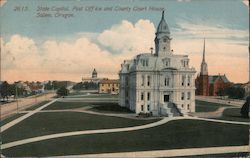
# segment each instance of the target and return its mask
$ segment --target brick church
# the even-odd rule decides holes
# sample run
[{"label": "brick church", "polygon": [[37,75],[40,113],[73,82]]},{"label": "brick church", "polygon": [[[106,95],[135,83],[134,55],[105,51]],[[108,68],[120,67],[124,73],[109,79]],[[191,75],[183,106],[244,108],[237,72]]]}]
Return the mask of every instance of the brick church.
[{"label": "brick church", "polygon": [[227,78],[225,75],[220,75],[209,76],[208,73],[208,69],[207,64],[205,60],[205,41],[204,39],[203,52],[203,56],[201,64],[200,73],[197,77],[195,81],[196,91],[196,95],[211,96],[217,96],[220,90],[224,89],[228,87],[232,86],[232,84]]}]

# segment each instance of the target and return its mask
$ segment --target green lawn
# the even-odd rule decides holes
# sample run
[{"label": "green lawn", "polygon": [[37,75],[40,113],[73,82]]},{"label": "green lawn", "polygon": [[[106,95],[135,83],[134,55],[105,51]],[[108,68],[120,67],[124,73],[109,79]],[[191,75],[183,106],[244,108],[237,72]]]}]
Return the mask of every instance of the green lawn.
[{"label": "green lawn", "polygon": [[30,107],[25,109],[26,110],[34,110],[44,105],[49,102],[51,101],[42,101],[42,102],[35,104],[34,105]]},{"label": "green lawn", "polygon": [[80,95],[72,95],[65,97],[68,98],[113,98],[118,99],[119,95],[104,94],[92,94],[84,96]]},{"label": "green lawn", "polygon": [[2,139],[3,143],[9,142],[22,139],[51,134],[74,131],[85,130],[103,129],[116,128],[127,127],[141,125],[157,121],[159,120],[137,120],[122,118],[106,116],[96,115],[83,113],[71,112],[57,112],[53,113],[49,113],[38,113],[32,116],[12,127],[2,133]]},{"label": "green lawn", "polygon": [[27,113],[16,113],[18,114],[14,114],[2,120],[1,121],[1,126],[2,126],[20,117],[26,114]]},{"label": "green lawn", "polygon": [[219,119],[233,121],[248,122],[250,122],[250,118],[242,118],[240,113],[240,109],[242,108],[227,108],[229,109],[225,109],[223,113],[223,116],[217,119]]},{"label": "green lawn", "polygon": [[55,102],[43,109],[44,110],[55,110],[70,109],[81,108],[86,106],[90,106],[91,104],[92,103],[78,102],[63,102],[57,101]]},{"label": "green lawn", "polygon": [[238,145],[247,145],[249,141],[248,135],[249,127],[244,125],[240,125],[219,123],[196,120],[176,120],[163,125],[148,129],[135,131],[114,133],[84,135],[60,138],[42,141],[23,145],[3,150],[3,154],[9,157],[14,157],[21,156],[25,157],[36,156],[46,156],[84,154],[97,153],[123,152],[136,151],[159,150],[201,147],[229,146]]},{"label": "green lawn", "polygon": [[105,103],[92,103],[92,108],[88,110],[104,113],[134,113],[131,111],[127,108],[119,106],[118,103],[107,103],[103,102]]},{"label": "green lawn", "polygon": [[87,110],[89,110],[97,112],[106,113],[131,113],[133,112],[124,107],[119,106],[118,103],[102,102],[94,102],[90,103],[84,102],[60,102],[58,101],[54,103],[43,109],[44,110],[54,110],[71,109],[80,108],[88,106],[92,107],[91,108]]},{"label": "green lawn", "polygon": [[208,102],[197,100],[194,102],[196,103],[196,107],[194,108],[196,108],[196,112],[211,112],[215,111],[221,107],[229,107],[230,105],[221,104]]},{"label": "green lawn", "polygon": [[88,93],[87,92],[77,91],[72,91],[74,92],[70,92],[68,96],[80,95],[84,95]]}]

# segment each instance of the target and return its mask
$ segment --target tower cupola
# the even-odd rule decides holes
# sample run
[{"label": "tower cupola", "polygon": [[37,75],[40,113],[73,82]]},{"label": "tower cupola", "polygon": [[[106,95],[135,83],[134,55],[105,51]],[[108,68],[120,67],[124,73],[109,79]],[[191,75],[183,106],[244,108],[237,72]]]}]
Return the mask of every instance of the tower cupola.
[{"label": "tower cupola", "polygon": [[92,73],[92,78],[97,78],[97,72],[95,68],[94,69]]},{"label": "tower cupola", "polygon": [[173,53],[170,50],[170,40],[171,42],[170,32],[169,28],[165,20],[164,16],[164,12],[163,10],[161,20],[157,28],[157,30],[155,34],[156,35],[155,40],[155,50],[156,56],[165,56]]}]

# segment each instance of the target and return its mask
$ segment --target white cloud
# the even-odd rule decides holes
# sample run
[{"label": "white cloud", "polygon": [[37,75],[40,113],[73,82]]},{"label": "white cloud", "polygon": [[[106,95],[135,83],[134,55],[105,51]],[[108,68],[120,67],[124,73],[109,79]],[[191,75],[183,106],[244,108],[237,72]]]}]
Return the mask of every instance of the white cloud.
[{"label": "white cloud", "polygon": [[242,0],[242,1],[249,9],[249,0]]},{"label": "white cloud", "polygon": [[2,7],[7,1],[8,0],[0,0],[0,7]]},{"label": "white cloud", "polygon": [[1,41],[2,45],[1,43],[2,54],[3,60],[2,58],[3,64],[3,69],[16,68],[24,70],[30,70],[34,68],[38,67],[39,63],[39,58],[36,57],[39,56],[37,47],[36,47],[35,43],[32,39],[18,35],[13,35],[10,39],[10,41],[5,43]]},{"label": "white cloud", "polygon": [[[43,80],[54,79],[61,80],[65,79],[79,81],[83,75],[88,78],[93,68],[97,69],[99,76],[106,77],[117,78],[121,63],[125,60],[131,58],[140,53],[149,52],[149,48],[154,46],[155,28],[153,24],[148,20],[140,20],[134,24],[125,20],[98,34],[94,33],[88,33],[78,34],[76,40],[48,40],[39,45],[33,39],[19,35],[13,35],[8,42],[1,40],[1,46],[3,53],[3,75],[4,79],[12,80]],[[237,82],[243,82],[247,81],[247,71],[248,61],[246,57],[248,53],[247,45],[240,45],[237,43],[229,43],[224,40],[207,39],[206,44],[207,59],[210,74],[226,73],[230,80]],[[199,39],[185,39],[173,36],[172,47],[176,54],[189,54],[191,61],[191,65],[195,67],[199,72],[203,45],[203,40]],[[209,34],[212,32],[219,32],[218,28],[202,26],[195,26],[183,24],[181,28],[188,28],[187,32],[197,37],[202,37],[199,30],[208,30],[207,36],[215,38],[216,36]],[[242,31],[238,30],[239,36],[234,30],[224,29],[225,34],[234,35],[238,37],[245,37],[246,31]]]},{"label": "white cloud", "polygon": [[102,32],[97,38],[99,43],[104,46],[108,48],[110,48],[117,54],[131,54],[135,55],[139,52],[149,52],[150,47],[154,46],[154,42],[153,42],[155,30],[153,23],[148,20],[140,20],[136,23],[133,25],[131,22],[124,20],[121,23],[113,26],[109,29]]},{"label": "white cloud", "polygon": [[177,23],[178,29],[176,29],[174,33],[178,36],[182,36],[184,37],[186,36],[194,38],[202,38],[204,37],[212,39],[223,39],[223,40],[227,39],[228,40],[233,39],[237,39],[243,40],[248,38],[249,33],[249,29],[245,30],[230,29],[219,25],[215,26],[211,26],[199,24],[194,24],[186,22],[179,22]]}]

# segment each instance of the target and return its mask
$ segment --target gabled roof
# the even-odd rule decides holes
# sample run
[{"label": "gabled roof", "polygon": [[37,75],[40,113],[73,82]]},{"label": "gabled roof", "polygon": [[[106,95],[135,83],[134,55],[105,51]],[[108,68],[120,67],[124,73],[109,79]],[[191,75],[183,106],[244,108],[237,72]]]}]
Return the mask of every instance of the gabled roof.
[{"label": "gabled roof", "polygon": [[222,79],[224,83],[230,83],[230,82],[225,75],[216,75],[212,76],[209,76],[209,82],[210,84],[215,82],[216,80],[221,79]]}]

